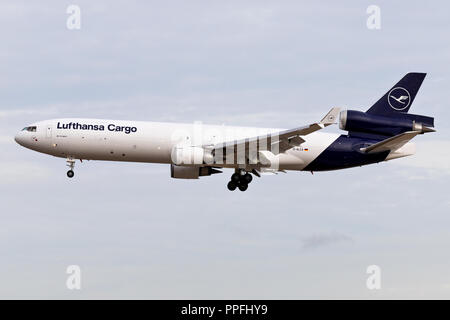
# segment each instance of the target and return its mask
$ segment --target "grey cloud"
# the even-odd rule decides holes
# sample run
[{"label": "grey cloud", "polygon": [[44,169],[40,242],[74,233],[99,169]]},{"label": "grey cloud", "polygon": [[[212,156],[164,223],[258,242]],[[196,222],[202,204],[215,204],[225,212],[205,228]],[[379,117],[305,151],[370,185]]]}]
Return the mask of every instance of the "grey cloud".
[{"label": "grey cloud", "polygon": [[313,249],[338,243],[347,242],[353,242],[353,239],[349,236],[343,234],[337,233],[330,233],[326,234],[316,234],[306,237],[302,239],[302,249]]}]

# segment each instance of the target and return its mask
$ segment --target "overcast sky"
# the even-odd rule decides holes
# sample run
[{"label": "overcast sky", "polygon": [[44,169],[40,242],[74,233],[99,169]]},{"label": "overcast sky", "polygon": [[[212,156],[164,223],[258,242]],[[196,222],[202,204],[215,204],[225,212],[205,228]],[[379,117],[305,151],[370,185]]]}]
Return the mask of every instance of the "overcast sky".
[{"label": "overcast sky", "polygon": [[[320,1],[126,1],[0,1],[0,220],[0,298],[411,298],[450,298],[450,218],[449,181],[450,175],[449,108],[450,6],[448,1]],[[116,119],[192,122],[290,128],[319,120],[332,106],[365,111],[408,71],[428,72],[410,112],[435,117],[436,133],[416,137],[416,156],[360,168],[321,173],[293,172],[255,179],[245,193],[225,189],[231,171],[194,181],[171,180],[168,165],[101,162],[77,162],[75,179],[66,178],[65,160],[33,152],[14,143],[14,133],[34,121],[62,117],[89,117]],[[82,290],[72,292],[66,288],[66,266],[79,265],[82,271]],[[381,290],[366,289],[366,267],[374,264],[382,267]],[[368,30],[366,8],[373,3],[381,7],[381,30]],[[67,30],[67,8],[71,3],[81,7],[81,30]],[[324,131],[340,132],[335,125]]]}]

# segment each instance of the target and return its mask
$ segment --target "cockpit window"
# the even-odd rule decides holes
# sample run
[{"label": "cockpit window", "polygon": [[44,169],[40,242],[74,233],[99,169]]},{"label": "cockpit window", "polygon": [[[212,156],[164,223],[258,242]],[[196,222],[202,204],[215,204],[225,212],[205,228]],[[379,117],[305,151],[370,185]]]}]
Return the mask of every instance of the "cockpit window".
[{"label": "cockpit window", "polygon": [[37,127],[35,126],[28,126],[30,127],[26,127],[21,130],[23,131],[36,132]]}]

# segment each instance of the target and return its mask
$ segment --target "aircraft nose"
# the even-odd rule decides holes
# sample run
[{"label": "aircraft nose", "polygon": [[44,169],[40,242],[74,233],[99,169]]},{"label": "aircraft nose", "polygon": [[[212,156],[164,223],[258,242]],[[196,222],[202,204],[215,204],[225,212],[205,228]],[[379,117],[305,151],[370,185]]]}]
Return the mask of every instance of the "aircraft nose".
[{"label": "aircraft nose", "polygon": [[14,139],[19,145],[23,145],[23,137],[20,131],[15,135]]}]

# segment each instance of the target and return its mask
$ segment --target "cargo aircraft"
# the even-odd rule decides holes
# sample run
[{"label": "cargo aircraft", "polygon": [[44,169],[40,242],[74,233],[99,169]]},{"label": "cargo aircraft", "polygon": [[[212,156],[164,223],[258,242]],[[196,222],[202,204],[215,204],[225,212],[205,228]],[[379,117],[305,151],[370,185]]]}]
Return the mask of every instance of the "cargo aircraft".
[{"label": "cargo aircraft", "polygon": [[[16,134],[15,141],[26,148],[57,157],[65,158],[68,166],[67,177],[74,177],[75,160],[95,160],[161,163],[170,165],[171,178],[192,179],[219,173],[224,168],[235,169],[226,187],[231,191],[236,189],[246,191],[254,176],[259,177],[264,173],[276,173],[290,170],[315,172],[341,169],[362,166],[412,155],[415,151],[414,144],[409,141],[417,135],[434,131],[434,117],[412,114],[408,112],[425,77],[426,73],[408,73],[365,112],[332,108],[321,121],[304,126],[291,129],[242,127],[158,122],[68,118],[45,120],[28,125]],[[336,122],[339,115],[339,128],[346,132],[342,134],[327,133],[321,130]]]}]

